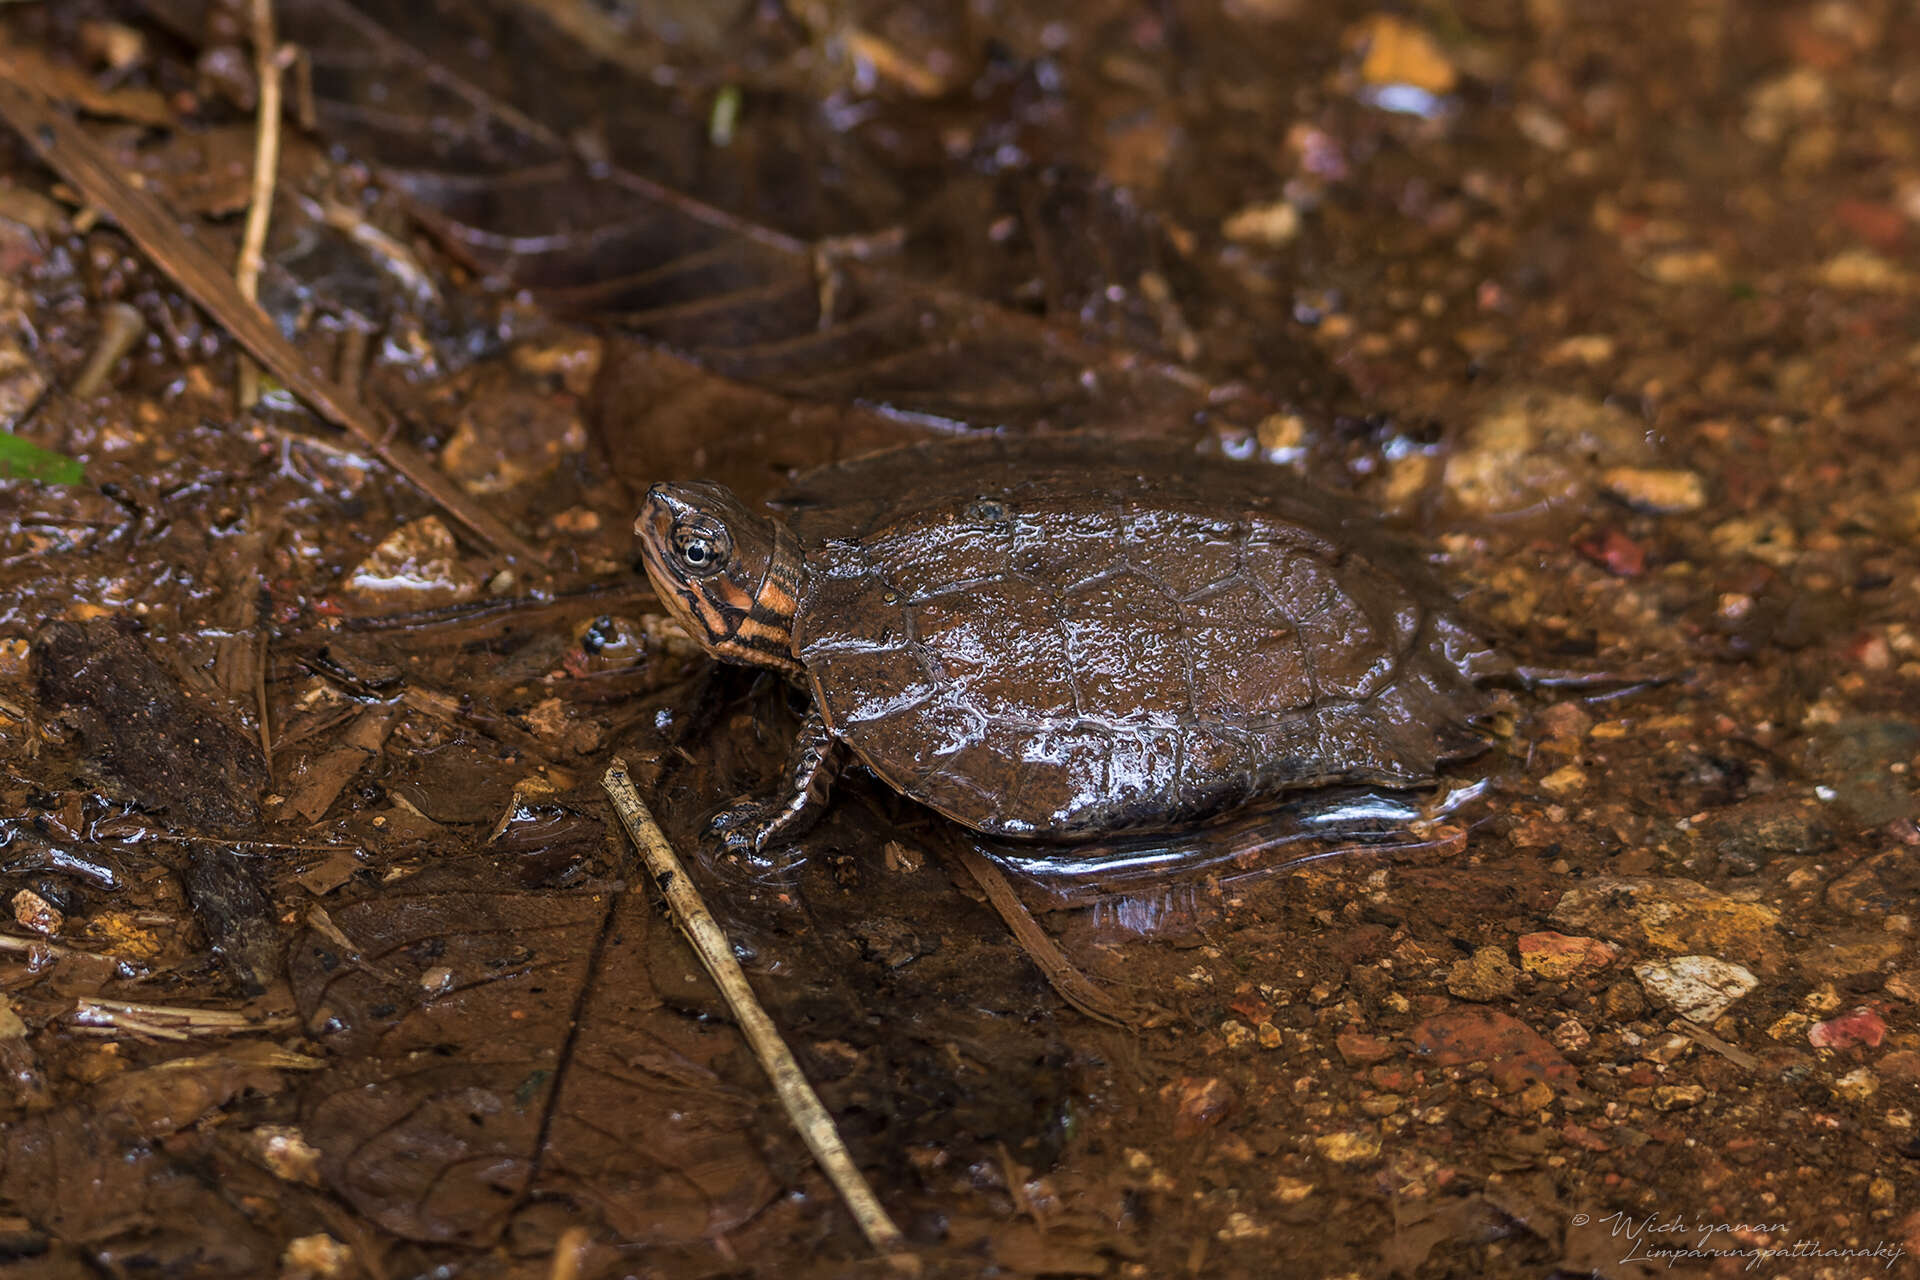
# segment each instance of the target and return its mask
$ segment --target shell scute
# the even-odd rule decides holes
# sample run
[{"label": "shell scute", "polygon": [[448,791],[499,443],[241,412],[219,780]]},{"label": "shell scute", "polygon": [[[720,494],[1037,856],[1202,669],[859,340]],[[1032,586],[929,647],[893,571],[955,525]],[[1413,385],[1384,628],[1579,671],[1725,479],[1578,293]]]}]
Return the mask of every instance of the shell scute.
[{"label": "shell scute", "polygon": [[919,653],[907,645],[890,648],[865,648],[854,646],[814,650],[806,662],[818,696],[819,688],[857,688],[873,691],[869,696],[856,699],[821,699],[831,724],[848,728],[876,720],[912,713],[941,695],[941,684],[930,675]]},{"label": "shell scute", "polygon": [[862,754],[874,771],[901,790],[917,796],[938,777],[957,774],[963,781],[972,777],[967,763],[978,763],[980,757],[966,757],[987,735],[987,718],[978,709],[957,703],[948,690],[942,690],[933,699],[905,714],[877,718],[847,729],[848,740],[864,743]]},{"label": "shell scute", "polygon": [[1372,612],[1347,595],[1332,593],[1318,610],[1301,620],[1299,626],[1302,651],[1312,655],[1311,684],[1320,697],[1363,700],[1378,692],[1392,677],[1398,665],[1399,655],[1389,642],[1389,636],[1376,628]]},{"label": "shell scute", "polygon": [[1120,523],[1116,512],[1096,505],[1085,511],[1060,512],[1043,521],[1021,510],[1022,495],[1017,489],[1007,494],[1004,502],[1014,521],[1006,567],[1015,573],[1059,589],[1071,589],[1111,563],[1112,551],[1119,539]]},{"label": "shell scute", "polygon": [[901,525],[863,543],[858,549],[867,572],[884,581],[909,602],[950,592],[972,582],[981,581],[1005,574],[1014,543],[1011,530],[952,520],[931,530],[916,523],[903,521]]},{"label": "shell scute", "polygon": [[1123,812],[1149,812],[1165,795],[1182,793],[1186,732],[1178,727],[1117,731],[1108,736],[1108,766],[1104,789],[1111,804]]},{"label": "shell scute", "polygon": [[[1328,562],[1320,557],[1282,545],[1268,544],[1248,549],[1247,572],[1258,584],[1276,612],[1298,626],[1325,609],[1340,592],[1339,583]],[[1261,554],[1271,545],[1271,554]]]},{"label": "shell scute", "polygon": [[1189,648],[1181,606],[1150,581],[1128,570],[1086,584],[1063,598],[1063,627],[1069,643],[1072,669],[1083,708],[1123,709],[1122,719],[1171,725],[1193,713],[1192,689],[1194,658]]},{"label": "shell scute", "polygon": [[1188,595],[1213,583],[1236,578],[1241,574],[1246,529],[1238,520],[1218,513],[1177,508],[1161,509],[1147,505],[1142,498],[1129,499],[1124,514],[1125,535],[1107,554],[1116,554],[1126,565],[1157,582],[1175,596]]},{"label": "shell scute", "polygon": [[1051,721],[1076,713],[1077,701],[1066,636],[1054,621],[1054,593],[1018,577],[1004,577],[979,583],[968,590],[924,599],[911,607],[915,638],[930,672],[949,686],[956,701],[986,709],[1003,718]]},{"label": "shell scute", "polygon": [[1294,714],[1313,703],[1318,696],[1298,630],[1279,623],[1254,633],[1242,625],[1198,626],[1190,635],[1190,651],[1194,667],[1194,710],[1200,720],[1226,724],[1259,723]]}]

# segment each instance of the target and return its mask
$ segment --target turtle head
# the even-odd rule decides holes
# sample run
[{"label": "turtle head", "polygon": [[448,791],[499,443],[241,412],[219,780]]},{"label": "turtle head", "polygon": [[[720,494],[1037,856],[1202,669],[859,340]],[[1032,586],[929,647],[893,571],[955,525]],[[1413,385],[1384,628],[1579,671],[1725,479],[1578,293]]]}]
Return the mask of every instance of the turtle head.
[{"label": "turtle head", "polygon": [[768,667],[797,676],[803,671],[793,652],[792,632],[802,572],[799,542],[778,519],[752,512],[724,486],[704,483],[654,484],[635,523],[644,565],[654,588],[666,608],[711,655],[724,661]]}]

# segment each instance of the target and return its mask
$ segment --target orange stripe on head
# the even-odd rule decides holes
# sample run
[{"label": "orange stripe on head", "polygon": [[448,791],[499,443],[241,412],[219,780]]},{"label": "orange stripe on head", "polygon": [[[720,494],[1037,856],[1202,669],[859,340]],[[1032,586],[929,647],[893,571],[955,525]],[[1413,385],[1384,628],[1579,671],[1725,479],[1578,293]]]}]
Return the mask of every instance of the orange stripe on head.
[{"label": "orange stripe on head", "polygon": [[773,648],[777,651],[791,651],[791,629],[785,625],[764,623],[755,615],[742,619],[735,631],[735,636],[743,642],[761,649]]},{"label": "orange stripe on head", "polygon": [[763,649],[730,638],[709,650],[723,660],[748,665],[768,667],[796,677],[804,674],[804,667],[790,655]]},{"label": "orange stripe on head", "polygon": [[733,494],[718,485],[654,485],[635,524],[645,568],[662,603],[712,655],[724,660],[769,667],[798,676],[802,669],[792,652],[792,626],[804,571],[797,539],[775,519],[748,511]]},{"label": "orange stripe on head", "polygon": [[770,576],[761,586],[755,602],[757,614],[764,617],[793,618],[798,604],[787,587]]}]

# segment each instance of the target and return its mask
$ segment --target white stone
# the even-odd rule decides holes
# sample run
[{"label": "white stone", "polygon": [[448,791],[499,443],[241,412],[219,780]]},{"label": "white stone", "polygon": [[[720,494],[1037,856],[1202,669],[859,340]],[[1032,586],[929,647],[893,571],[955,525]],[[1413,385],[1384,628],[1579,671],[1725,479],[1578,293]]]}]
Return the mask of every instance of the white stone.
[{"label": "white stone", "polygon": [[1737,1001],[1757,987],[1757,978],[1743,966],[1709,956],[1690,955],[1638,964],[1634,968],[1635,976],[1653,1001],[1696,1023],[1708,1026]]}]

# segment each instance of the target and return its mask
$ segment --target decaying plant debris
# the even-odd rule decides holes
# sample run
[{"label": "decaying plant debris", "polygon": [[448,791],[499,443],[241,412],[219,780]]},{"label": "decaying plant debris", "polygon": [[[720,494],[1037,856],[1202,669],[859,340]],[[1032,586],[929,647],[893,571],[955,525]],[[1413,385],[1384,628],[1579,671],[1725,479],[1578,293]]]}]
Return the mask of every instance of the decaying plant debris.
[{"label": "decaying plant debris", "polygon": [[[627,531],[652,480],[704,474],[757,502],[801,466],[961,430],[1162,435],[1282,465],[1378,504],[1437,548],[1470,607],[1538,667],[1662,672],[1657,688],[1513,692],[1449,802],[1248,852],[1195,841],[1152,871],[1027,855],[1000,864],[1024,905],[1086,982],[1149,1015],[1115,1028],[1073,1011],[982,898],[965,833],[857,777],[779,875],[696,859],[702,889],[880,1201],[930,1275],[1294,1276],[1773,1274],[1902,1274],[1920,1247],[1920,980],[1911,909],[1920,876],[1920,454],[1910,447],[1920,209],[1915,24],[1875,3],[1399,9],[1240,0],[1217,6],[634,5],[622,28],[599,6],[275,4],[289,93],[256,310],[232,285],[262,119],[245,6],[81,0],[0,11],[0,464],[0,871],[14,923],[1,934],[0,1261],[19,1274],[845,1276],[883,1271],[786,1123],[717,996],[628,864],[597,781],[618,753],[676,846],[698,850],[706,816],[778,770],[796,714],[778,683],[716,670],[659,611]],[[236,399],[242,354],[266,371],[258,404]]]}]

